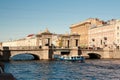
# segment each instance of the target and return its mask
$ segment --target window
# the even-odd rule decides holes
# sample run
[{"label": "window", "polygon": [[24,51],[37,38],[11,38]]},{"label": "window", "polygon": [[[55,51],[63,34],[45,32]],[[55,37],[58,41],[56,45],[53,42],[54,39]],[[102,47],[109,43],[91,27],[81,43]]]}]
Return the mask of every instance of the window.
[{"label": "window", "polygon": [[102,44],[102,39],[101,41],[101,46]]},{"label": "window", "polygon": [[119,26],[117,26],[117,30],[119,30]]},{"label": "window", "polygon": [[76,46],[78,46],[78,40],[76,38]]},{"label": "window", "polygon": [[119,36],[119,32],[117,32],[117,36]]},{"label": "window", "polygon": [[94,42],[95,40],[93,37],[92,41]]},{"label": "window", "polygon": [[50,38],[48,38],[47,41],[47,46],[50,46]]},{"label": "window", "polygon": [[107,37],[104,37],[104,40],[107,40]]},{"label": "window", "polygon": [[66,42],[68,43],[67,46],[69,49],[69,40]]},{"label": "window", "polygon": [[117,39],[117,43],[119,44],[119,39]]}]

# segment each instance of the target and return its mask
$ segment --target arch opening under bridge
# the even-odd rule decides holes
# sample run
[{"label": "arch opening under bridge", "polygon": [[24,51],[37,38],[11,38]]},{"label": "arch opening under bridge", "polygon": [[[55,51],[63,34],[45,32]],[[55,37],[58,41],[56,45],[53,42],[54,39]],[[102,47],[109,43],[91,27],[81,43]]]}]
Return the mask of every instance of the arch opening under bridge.
[{"label": "arch opening under bridge", "polygon": [[40,60],[40,57],[38,55],[31,53],[17,53],[17,54],[10,56],[10,60]]},{"label": "arch opening under bridge", "polygon": [[89,59],[100,59],[101,57],[101,55],[97,53],[88,53],[89,57]]}]

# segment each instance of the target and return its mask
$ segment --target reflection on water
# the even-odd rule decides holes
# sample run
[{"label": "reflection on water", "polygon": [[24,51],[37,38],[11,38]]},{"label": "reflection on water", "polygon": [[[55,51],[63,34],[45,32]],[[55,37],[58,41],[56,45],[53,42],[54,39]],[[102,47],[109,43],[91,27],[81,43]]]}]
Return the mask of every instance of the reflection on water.
[{"label": "reflection on water", "polygon": [[17,79],[18,80],[119,80],[120,78],[119,73],[120,75],[120,60],[86,60],[86,62],[84,63],[75,62],[63,61],[14,61],[7,63],[6,63],[5,67],[5,71],[8,72],[12,73]]}]

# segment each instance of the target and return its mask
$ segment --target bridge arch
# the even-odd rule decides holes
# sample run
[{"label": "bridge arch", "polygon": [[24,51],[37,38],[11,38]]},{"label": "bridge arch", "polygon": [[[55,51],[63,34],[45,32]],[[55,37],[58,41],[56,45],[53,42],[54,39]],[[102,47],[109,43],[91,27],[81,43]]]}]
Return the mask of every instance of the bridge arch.
[{"label": "bridge arch", "polygon": [[100,59],[101,57],[101,55],[97,53],[88,53],[89,57],[89,59]]},{"label": "bridge arch", "polygon": [[29,54],[33,56],[34,58],[34,60],[40,60],[42,56],[42,55],[37,52],[34,52],[30,51],[32,52],[26,51],[28,52],[24,51],[11,51],[11,55],[9,59],[16,55],[23,54]]},{"label": "bridge arch", "polygon": [[92,59],[100,59],[104,58],[105,55],[104,50],[94,50],[88,49],[90,50],[86,49],[82,49],[84,50],[80,50],[82,51],[82,55],[89,59],[89,58]]}]

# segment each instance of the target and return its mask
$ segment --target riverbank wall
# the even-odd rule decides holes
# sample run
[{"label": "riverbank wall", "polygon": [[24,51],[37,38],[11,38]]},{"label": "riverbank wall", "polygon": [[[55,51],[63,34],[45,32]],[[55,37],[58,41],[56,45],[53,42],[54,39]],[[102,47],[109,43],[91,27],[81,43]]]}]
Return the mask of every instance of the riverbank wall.
[{"label": "riverbank wall", "polygon": [[4,70],[4,63],[2,62],[0,62],[0,80],[16,80],[14,76],[10,73],[5,73]]}]

